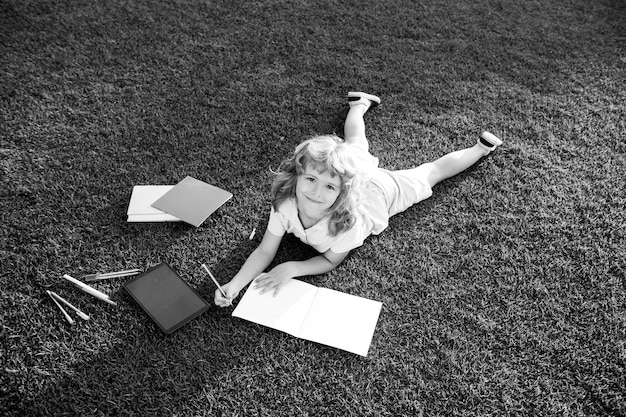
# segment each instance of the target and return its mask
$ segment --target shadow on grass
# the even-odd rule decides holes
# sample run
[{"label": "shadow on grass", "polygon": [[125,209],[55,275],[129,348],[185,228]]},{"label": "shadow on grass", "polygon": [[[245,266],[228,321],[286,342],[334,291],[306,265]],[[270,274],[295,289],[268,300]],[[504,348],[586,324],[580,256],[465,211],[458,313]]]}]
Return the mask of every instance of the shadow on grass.
[{"label": "shadow on grass", "polygon": [[[62,378],[49,382],[36,397],[22,405],[21,410],[16,410],[16,415],[51,415],[55,416],[66,415],[175,415],[189,409],[191,403],[205,405],[207,414],[218,402],[212,398],[214,388],[222,385],[221,379],[237,366],[238,358],[247,355],[237,333],[218,328],[220,322],[224,321],[225,315],[210,311],[202,318],[192,321],[172,335],[166,336],[145,319],[127,331],[125,337],[109,350],[73,364],[69,372]],[[249,343],[260,344],[259,336],[248,335]],[[127,311],[133,315],[139,315],[139,311]]]},{"label": "shadow on grass", "polygon": [[[268,343],[269,351],[284,349],[283,343],[298,344],[303,343],[284,334],[231,318],[232,308],[224,309],[212,305],[215,286],[207,277],[194,289],[213,306],[209,310],[170,335],[163,334],[160,330],[121,287],[115,294],[118,305],[117,309],[104,311],[87,327],[74,326],[70,342],[74,345],[76,362],[68,358],[63,377],[42,381],[41,390],[12,407],[15,415],[43,416],[84,415],[172,415],[189,413],[210,415],[214,407],[221,408],[238,395],[230,392],[238,382],[224,380],[252,377],[245,374],[238,376],[234,369],[247,366],[240,364],[252,361],[253,368],[260,359],[249,353]],[[261,235],[253,240],[246,240],[217,262],[213,272],[218,276],[234,276],[243,260],[260,243]],[[312,250],[287,236],[276,261],[280,262],[286,257],[310,257]],[[90,339],[90,332],[110,332],[115,341],[110,348],[103,346],[88,347],[89,340],[103,342],[105,337],[101,334]],[[189,227],[182,225],[169,225],[164,232],[179,235],[189,232]],[[129,226],[125,225],[113,228],[122,234]],[[154,233],[154,229],[146,229],[140,235]],[[202,410],[193,409],[202,405]],[[99,353],[91,356],[90,351]],[[266,337],[271,332],[271,340]],[[230,404],[231,409],[238,404]]]}]

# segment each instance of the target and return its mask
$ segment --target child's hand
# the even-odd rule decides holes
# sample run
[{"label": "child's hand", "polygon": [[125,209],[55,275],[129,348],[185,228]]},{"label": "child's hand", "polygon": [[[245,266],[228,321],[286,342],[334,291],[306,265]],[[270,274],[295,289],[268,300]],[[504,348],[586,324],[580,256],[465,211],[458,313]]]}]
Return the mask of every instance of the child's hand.
[{"label": "child's hand", "polygon": [[230,283],[222,285],[222,290],[223,289],[227,296],[228,297],[224,297],[221,293],[219,289],[216,289],[214,299],[215,304],[220,307],[227,307],[232,306],[232,300],[236,298],[239,294],[238,290],[234,289]]},{"label": "child's hand", "polygon": [[254,289],[259,289],[261,294],[265,293],[269,291],[273,291],[273,296],[276,296],[283,285],[290,280],[293,276],[289,263],[284,263],[277,266],[270,271],[261,275],[254,280]]}]

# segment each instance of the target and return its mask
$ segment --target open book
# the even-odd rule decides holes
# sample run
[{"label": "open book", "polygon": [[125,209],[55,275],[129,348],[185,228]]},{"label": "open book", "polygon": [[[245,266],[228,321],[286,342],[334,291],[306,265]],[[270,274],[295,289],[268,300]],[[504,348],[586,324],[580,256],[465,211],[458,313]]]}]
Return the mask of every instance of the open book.
[{"label": "open book", "polygon": [[327,345],[366,357],[369,349],[381,309],[383,303],[329,289],[318,287],[292,278],[281,289],[277,296],[273,297],[273,291],[262,294],[254,286],[254,282],[250,285],[233,312],[233,316],[282,331],[299,338]]}]

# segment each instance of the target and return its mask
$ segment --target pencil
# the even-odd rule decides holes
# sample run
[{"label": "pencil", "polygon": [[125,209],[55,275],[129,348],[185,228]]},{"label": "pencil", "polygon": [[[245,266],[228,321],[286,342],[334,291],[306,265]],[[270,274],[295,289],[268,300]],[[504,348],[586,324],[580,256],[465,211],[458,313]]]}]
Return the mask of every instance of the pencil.
[{"label": "pencil", "polygon": [[[224,298],[228,299],[228,297],[223,289],[210,271],[207,266],[203,263],[201,265],[206,271],[217,287]],[[232,300],[231,303],[232,305]]]},{"label": "pencil", "polygon": [[56,293],[51,291],[49,291],[49,293],[52,297],[57,299],[57,300],[62,302],[77,313],[81,318],[85,320],[89,320],[90,318],[89,316],[70,303],[65,299]]},{"label": "pencil", "polygon": [[53,301],[61,311],[63,314],[66,320],[72,325],[74,324],[74,321],[69,315],[66,311],[51,293],[50,291],[47,291],[48,294]]}]

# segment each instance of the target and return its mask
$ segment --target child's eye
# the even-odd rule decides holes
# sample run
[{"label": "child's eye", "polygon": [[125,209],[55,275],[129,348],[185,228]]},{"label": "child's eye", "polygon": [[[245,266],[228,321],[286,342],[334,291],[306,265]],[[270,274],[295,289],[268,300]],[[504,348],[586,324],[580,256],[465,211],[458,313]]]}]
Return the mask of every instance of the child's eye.
[{"label": "child's eye", "polygon": [[332,190],[330,191],[334,191],[336,189],[335,186],[331,185],[327,185],[327,189]]},{"label": "child's eye", "polygon": [[306,181],[310,182],[314,182],[316,180],[312,177],[305,177]]}]

